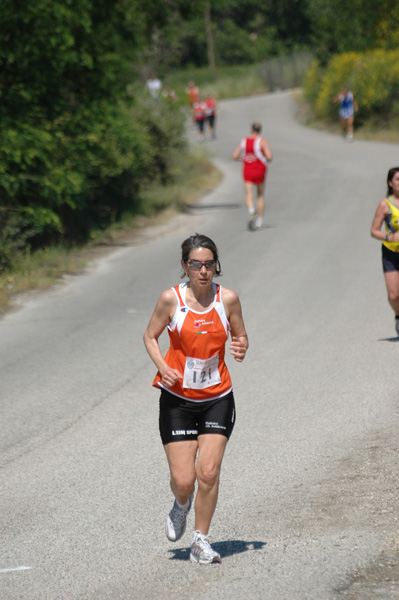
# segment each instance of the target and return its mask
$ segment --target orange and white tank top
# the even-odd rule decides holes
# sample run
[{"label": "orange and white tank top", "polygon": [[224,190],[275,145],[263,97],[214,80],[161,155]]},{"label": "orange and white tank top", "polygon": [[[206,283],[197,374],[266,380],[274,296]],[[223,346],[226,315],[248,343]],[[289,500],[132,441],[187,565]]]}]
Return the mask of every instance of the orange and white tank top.
[{"label": "orange and white tank top", "polygon": [[[170,346],[165,357],[166,361],[170,367],[178,370],[184,375],[174,386],[166,389],[175,395],[189,400],[201,402],[211,400],[228,394],[232,388],[231,378],[225,362],[225,345],[229,335],[230,327],[222,300],[222,286],[212,283],[214,294],[214,300],[211,306],[204,312],[192,310],[185,302],[186,297],[187,283],[183,283],[172,288],[177,297],[177,305],[175,313],[168,327]],[[153,381],[153,386],[163,388],[159,371]]]}]

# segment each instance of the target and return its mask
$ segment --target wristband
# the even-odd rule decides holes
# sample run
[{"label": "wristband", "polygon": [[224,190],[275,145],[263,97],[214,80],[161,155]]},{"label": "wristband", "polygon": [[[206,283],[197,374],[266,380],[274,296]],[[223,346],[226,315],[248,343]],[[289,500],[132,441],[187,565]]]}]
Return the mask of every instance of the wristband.
[{"label": "wristband", "polygon": [[390,241],[388,239],[389,235],[387,235],[389,234],[385,235],[385,240],[388,241]]}]

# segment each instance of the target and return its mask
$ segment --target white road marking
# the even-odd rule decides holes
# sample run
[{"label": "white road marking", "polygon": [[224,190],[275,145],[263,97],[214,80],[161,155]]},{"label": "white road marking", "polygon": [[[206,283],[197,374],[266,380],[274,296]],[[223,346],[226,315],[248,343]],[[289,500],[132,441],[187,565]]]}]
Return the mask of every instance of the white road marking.
[{"label": "white road marking", "polygon": [[32,568],[33,567],[27,566],[19,566],[17,567],[0,569],[0,573],[4,573],[11,572],[28,570]]}]

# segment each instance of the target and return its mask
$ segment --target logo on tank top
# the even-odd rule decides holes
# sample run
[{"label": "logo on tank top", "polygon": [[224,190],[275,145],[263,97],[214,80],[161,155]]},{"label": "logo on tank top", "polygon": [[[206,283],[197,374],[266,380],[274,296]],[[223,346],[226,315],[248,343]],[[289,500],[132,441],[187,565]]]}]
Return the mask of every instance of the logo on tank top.
[{"label": "logo on tank top", "polygon": [[214,321],[207,321],[204,319],[197,319],[199,320],[194,320],[194,327],[197,328],[207,325],[213,325]]}]

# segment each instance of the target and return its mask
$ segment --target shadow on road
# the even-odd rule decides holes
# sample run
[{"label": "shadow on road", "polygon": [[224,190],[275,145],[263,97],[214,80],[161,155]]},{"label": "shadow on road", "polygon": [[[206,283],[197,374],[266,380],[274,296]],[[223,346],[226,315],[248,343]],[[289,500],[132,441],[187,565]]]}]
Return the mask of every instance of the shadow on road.
[{"label": "shadow on road", "polygon": [[[236,540],[232,541],[218,542],[212,544],[212,546],[221,556],[221,558],[238,554],[251,550],[261,550],[266,544],[266,542],[254,541],[250,542],[241,540]],[[168,550],[171,555],[170,560],[178,560],[187,561],[189,560],[190,550],[189,548],[180,548],[178,549]]]}]

